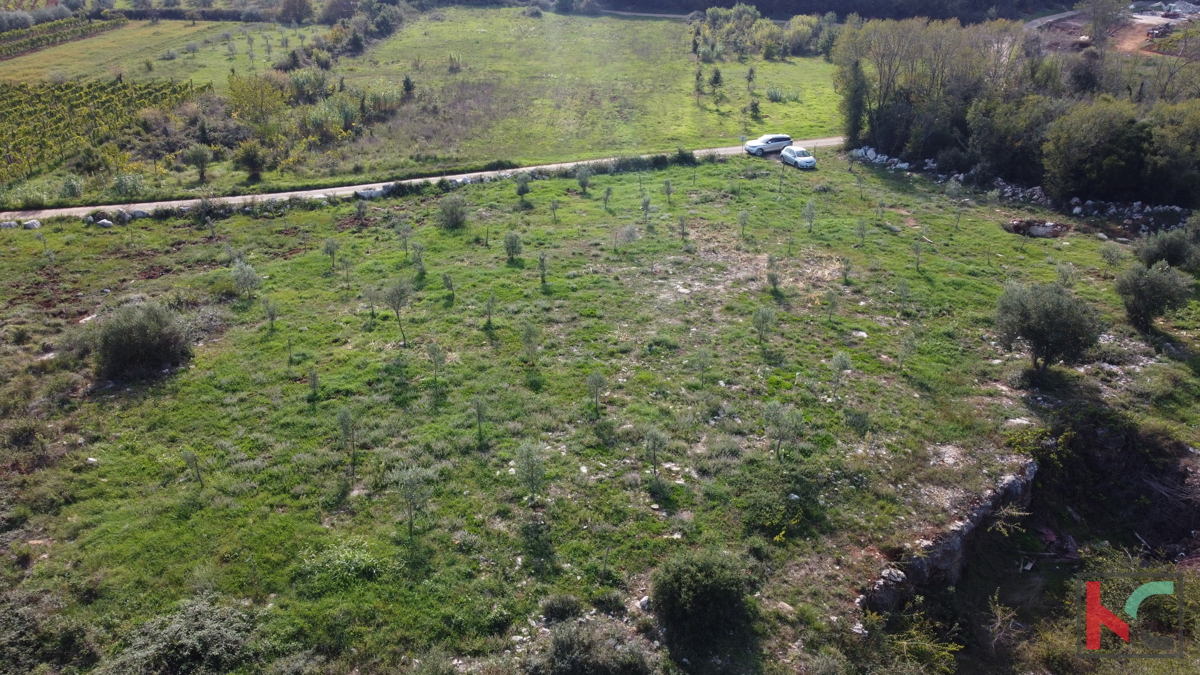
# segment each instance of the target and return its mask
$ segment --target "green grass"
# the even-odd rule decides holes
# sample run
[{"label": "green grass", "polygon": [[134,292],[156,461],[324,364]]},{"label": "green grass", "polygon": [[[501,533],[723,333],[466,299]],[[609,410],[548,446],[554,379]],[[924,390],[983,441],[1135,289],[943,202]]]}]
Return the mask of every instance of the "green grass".
[{"label": "green grass", "polygon": [[[140,20],[120,29],[30,53],[0,63],[0,80],[29,82],[44,81],[57,72],[71,78],[95,79],[112,77],[115,72],[124,72],[124,77],[138,81],[154,79],[192,80],[198,85],[210,83],[223,92],[231,67],[243,72],[251,68],[244,39],[239,32],[243,25],[226,22],[204,22],[162,21],[157,24]],[[220,38],[227,31],[236,36],[237,54],[231,58]],[[255,42],[259,69],[269,67],[273,60],[268,61],[260,38]],[[192,41],[202,48],[194,55],[186,54],[184,46]],[[276,48],[275,58],[279,57],[278,32],[272,29],[269,33]],[[174,49],[178,54],[178,59],[165,60],[166,51]],[[146,61],[151,61],[154,70],[146,70]],[[288,30],[287,34],[295,42],[295,33]],[[311,34],[314,29],[310,28],[300,32]],[[212,44],[204,45],[204,40],[210,40]]]},{"label": "green grass", "polygon": [[[1101,306],[1121,339],[1132,340],[1090,234],[1023,244],[999,226],[1026,209],[994,204],[970,206],[956,230],[954,208],[926,178],[868,172],[863,199],[843,160],[823,151],[818,173],[785,172],[782,190],[775,164],[749,158],[637,175],[600,175],[586,197],[569,178],[534,182],[530,208],[519,208],[509,181],[462,188],[473,214],[466,232],[446,233],[434,225],[437,196],[372,203],[368,223],[357,223],[347,206],[268,219],[240,216],[218,223],[218,241],[185,222],[135,221],[131,233],[61,222],[42,229],[54,266],[30,231],[0,233],[0,316],[7,337],[20,325],[33,333],[27,346],[3,344],[4,400],[40,409],[59,467],[9,478],[19,501],[32,511],[25,537],[52,540],[28,570],[5,566],[6,583],[60,597],[66,615],[97,630],[104,645],[204,587],[259,607],[275,653],[308,649],[385,670],[434,644],[463,655],[500,654],[549,592],[591,595],[612,586],[629,602],[643,595],[646,573],[674,550],[705,545],[739,551],[773,531],[747,532],[745,522],[786,505],[786,472],[805,471],[821,499],[767,551],[772,569],[761,601],[800,607],[801,623],[770,611],[765,619],[766,649],[784,649],[800,635],[815,650],[836,627],[823,617],[852,615],[855,588],[878,572],[880,554],[952,521],[965,502],[1006,469],[998,455],[1006,419],[1034,414],[1011,388],[1027,362],[994,346],[990,318],[1004,280],[1049,281],[1062,260],[1081,271],[1077,293]],[[64,386],[66,361],[36,358],[57,348],[79,320],[132,294],[197,302],[226,326],[207,334],[190,366],[152,383],[87,386],[86,372],[58,399],[43,393]],[[1194,371],[1158,358],[1120,377],[1171,376],[1177,388],[1148,399],[1120,390],[1110,403],[1124,414],[1170,426],[1187,444],[1198,445]],[[429,272],[413,306],[402,313],[411,346],[401,347],[394,316],[363,304],[365,286],[402,277],[422,283],[393,233],[377,226],[389,211],[413,218]],[[550,485],[537,510],[550,526],[549,548],[521,537],[521,524],[536,515],[509,469],[517,445],[528,438],[545,449]],[[397,497],[380,482],[387,468],[406,465],[432,467],[438,486],[410,541]],[[759,408],[769,398],[792,404],[804,412],[803,442],[789,445],[782,468],[767,452]],[[265,279],[258,293],[282,308],[272,331],[257,299],[218,300],[231,287],[226,247],[241,252]],[[362,460],[351,496],[339,497],[347,455],[336,446],[336,412],[344,406],[361,419]],[[338,546],[360,547],[380,575],[340,582],[306,557]],[[658,425],[669,434],[665,493],[651,496],[638,429]],[[1161,327],[1195,351],[1198,315],[1195,303]],[[584,382],[591,371],[607,378],[600,425],[592,416]],[[759,307],[775,308],[779,323],[761,346],[749,323]],[[440,386],[434,384],[424,347],[435,341],[450,353]],[[527,321],[541,328],[536,367],[524,362],[520,336]],[[477,447],[469,400],[487,397],[486,448]],[[349,284],[320,250],[329,237],[353,263]],[[836,389],[827,363],[838,350],[849,353],[854,371]],[[516,264],[506,263],[500,240],[509,229],[520,233],[526,250]],[[902,371],[895,363],[901,335],[918,332],[920,348]],[[862,440],[845,424],[845,410],[868,411],[872,432]],[[642,237],[619,252],[611,248],[614,227],[638,225]],[[199,455],[206,486],[187,479],[182,450]],[[922,234],[936,243],[917,270],[910,246]],[[483,329],[483,303],[491,292],[498,297],[494,331]],[[964,449],[955,465],[936,462],[939,443]],[[817,226],[809,233],[798,214],[809,199],[817,204]],[[838,292],[841,306],[830,321],[820,301],[827,288]],[[737,457],[709,452],[724,435],[739,441]],[[765,274],[772,255],[784,281],[772,294]],[[701,348],[714,354],[705,377],[693,365]],[[547,285],[538,284],[537,254],[550,257]],[[320,374],[319,400],[309,401],[309,369]],[[902,309],[895,294],[903,278],[914,298]],[[644,226],[640,184],[655,206]],[[678,189],[670,206],[659,188],[665,178]],[[454,298],[440,286],[442,272],[454,277]],[[745,238],[736,226],[741,211],[751,214]],[[687,241],[675,231],[680,215],[687,218]],[[841,259],[852,261],[849,281],[841,280]],[[478,545],[461,544],[460,530],[478,537]],[[596,535],[598,522],[614,526],[613,535]],[[608,211],[601,202],[606,186],[615,193]],[[547,205],[552,198],[561,202],[556,223]],[[855,230],[860,218],[869,226],[863,243]]]},{"label": "green grass", "polygon": [[[788,133],[797,139],[832,136],[839,132],[831,65],[818,58],[720,63],[728,100],[718,105],[707,95],[697,104],[692,87],[694,67],[683,23],[665,20],[568,16],[546,13],[541,19],[526,18],[520,10],[447,8],[441,22],[424,15],[357,58],[343,58],[333,69],[334,80],[344,76],[348,86],[367,87],[381,79],[398,82],[410,74],[417,86],[417,96],[392,119],[339,146],[314,149],[294,171],[266,171],[261,182],[252,182],[228,160],[213,164],[204,187],[191,167],[146,179],[146,190],[133,201],[194,197],[198,188],[227,194],[280,191],[389,180],[413,174],[429,175],[498,160],[529,164],[731,145],[766,132]],[[251,69],[241,25],[228,23],[190,24],[164,21],[154,26],[145,21],[104,35],[56,47],[0,63],[0,79],[41,80],[56,72],[73,77],[111,77],[117,68],[133,79],[191,79],[198,85],[210,82],[222,93],[231,68],[242,74]],[[11,190],[10,203],[68,203],[57,198],[65,166]],[[252,30],[260,71],[285,55],[276,30],[266,31],[275,47],[273,58],[266,57],[263,32]],[[78,203],[116,203],[127,201],[110,193],[110,182],[90,184]],[[772,104],[765,96],[768,85],[801,94],[798,102]],[[739,112],[753,98],[761,103],[762,119],[751,119]],[[448,72],[449,54],[461,55],[466,65],[456,75]],[[219,35],[232,31],[237,52],[232,58]],[[744,76],[751,66],[758,72],[753,94],[748,92]],[[196,55],[187,55],[183,48],[189,41],[203,45]],[[168,48],[180,52],[177,60],[162,59]],[[293,48],[300,44],[294,30],[286,32]]]},{"label": "green grass", "polygon": [[[525,17],[520,9],[455,9],[446,10],[443,22],[422,18],[359,58],[342,60],[338,67],[350,83],[364,87],[377,77],[397,81],[410,74],[420,89],[432,90],[435,101],[450,109],[443,126],[429,142],[420,138],[421,130],[397,120],[383,133],[383,154],[415,153],[459,155],[466,159],[504,159],[530,163],[738,144],[742,135],[754,137],[767,132],[789,133],[796,138],[826,137],[840,133],[832,82],[833,66],[817,58],[794,58],[784,62],[746,61],[705,65],[706,77],[716,65],[722,70],[728,101],[718,106],[706,95],[698,106],[692,92],[695,66],[690,57],[688,33],[679,21],[612,17],[593,18],[546,13],[540,18]],[[754,97],[762,104],[763,120],[744,119],[739,110],[750,101],[744,76],[750,66],[757,69]],[[799,103],[768,103],[764,92],[769,84],[802,93]],[[450,54],[461,55],[466,65],[456,75],[449,72]],[[364,159],[375,159],[370,143],[362,143]]]}]

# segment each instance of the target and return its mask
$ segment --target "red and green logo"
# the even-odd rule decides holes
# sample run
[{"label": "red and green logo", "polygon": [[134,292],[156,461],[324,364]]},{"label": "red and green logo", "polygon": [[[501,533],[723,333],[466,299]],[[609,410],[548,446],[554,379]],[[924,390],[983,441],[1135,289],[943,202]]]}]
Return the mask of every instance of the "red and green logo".
[{"label": "red and green logo", "polygon": [[1183,599],[1183,575],[1106,574],[1081,582],[1082,613],[1080,617],[1077,651],[1080,656],[1098,658],[1182,658]]}]

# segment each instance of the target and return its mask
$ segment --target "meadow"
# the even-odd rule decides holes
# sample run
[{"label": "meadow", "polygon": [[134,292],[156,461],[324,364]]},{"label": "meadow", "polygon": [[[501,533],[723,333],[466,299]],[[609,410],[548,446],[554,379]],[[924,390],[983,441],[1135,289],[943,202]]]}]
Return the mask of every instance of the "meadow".
[{"label": "meadow", "polygon": [[[681,549],[723,549],[744,555],[761,587],[757,671],[783,673],[800,667],[865,668],[874,657],[893,672],[948,672],[945,652],[881,647],[850,630],[860,620],[881,631],[854,603],[885,561],[954,521],[1011,466],[1012,421],[1053,415],[1041,397],[1098,380],[1112,413],[1198,446],[1195,363],[1167,359],[1124,322],[1098,239],[1085,224],[1065,238],[1024,240],[1001,229],[1010,217],[1046,215],[974,194],[960,204],[926,177],[849,168],[844,156],[822,151],[819,171],[805,174],[747,157],[656,171],[595,175],[586,193],[570,176],[535,180],[522,200],[508,180],[411,197],[216,221],[212,230],[181,220],[143,220],[110,231],[69,221],[0,234],[3,399],[10,425],[32,414],[54,466],[9,475],[3,580],[18,598],[36,598],[99,658],[112,659],[141,625],[192,597],[244,608],[257,626],[255,659],[249,669],[385,672],[450,653],[473,668],[520,659],[540,633],[543,599],[571,593],[650,641],[662,638],[652,617],[637,609],[652,569]],[[1055,370],[1059,389],[1027,390],[1027,357],[998,347],[991,320],[1004,282],[1051,282],[1065,263],[1077,274],[1074,292],[1100,308],[1108,322],[1109,361]],[[190,364],[147,381],[108,382],[65,358],[74,332],[132,299],[157,299],[186,313],[199,338]],[[431,471],[432,493],[410,521],[392,472],[409,466]],[[1194,301],[1157,327],[1194,355],[1200,311]],[[971,634],[927,619],[919,603],[905,610],[920,640],[972,642]],[[397,280],[411,281],[416,293],[398,317],[369,291]],[[448,231],[436,225],[443,201],[459,195],[469,205],[466,228]],[[800,412],[796,433],[781,438],[764,416],[770,400]],[[516,464],[531,442],[545,469],[545,488],[531,489]],[[251,265],[262,284],[240,292],[231,275],[239,263]],[[1047,659],[1074,659],[1069,644],[1049,644]],[[660,432],[667,442],[651,456],[646,443]],[[521,251],[505,252],[508,232],[520,238]]]},{"label": "meadow", "polygon": [[[255,62],[250,60],[244,39],[247,32],[256,36],[268,35],[278,47],[278,37],[285,34],[296,41],[299,35],[309,36],[321,29],[312,27],[283,31],[274,26],[258,25],[249,30],[245,25],[228,22],[159,21],[132,21],[124,28],[30,53],[0,62],[0,80],[12,82],[40,82],[56,77],[90,80],[111,78],[119,73],[124,78],[135,81],[168,79],[178,81],[192,80],[197,86],[211,83],[217,91],[223,91],[231,68],[241,71],[269,68],[275,59],[268,58],[260,38]],[[222,37],[226,32],[241,39],[236,52],[231,55]],[[189,54],[185,48],[191,42],[200,50]],[[167,59],[167,52],[174,50],[177,58]]]},{"label": "meadow", "polygon": [[[693,92],[694,63],[685,25],[678,21],[545,14],[530,18],[518,9],[447,8],[438,12],[418,15],[393,36],[371,45],[361,57],[341,57],[330,72],[330,82],[366,91],[379,80],[396,85],[409,75],[417,87],[411,101],[390,119],[358,130],[350,139],[308,149],[300,160],[267,170],[254,182],[228,158],[213,163],[202,185],[197,170],[181,163],[147,176],[137,201],[186,197],[202,192],[244,194],[389,180],[410,175],[436,175],[501,160],[520,165],[731,145],[766,132],[786,132],[799,139],[833,136],[838,130],[831,64],[813,56],[769,62],[757,57],[703,65],[706,79],[719,66],[724,82],[719,103],[710,93],[698,99]],[[294,49],[324,27],[285,31],[273,26],[135,21],[125,28],[0,62],[0,80],[41,81],[53,77],[156,79],[192,80],[197,86],[211,82],[219,95],[225,92],[230,73],[264,72],[287,54],[283,37]],[[81,197],[63,196],[60,188],[71,167],[63,166],[9,188],[8,201],[14,208],[22,204],[119,203],[130,198],[116,194],[111,180],[90,179]],[[743,110],[753,100],[761,106],[758,118]],[[768,87],[780,90],[781,101],[769,101]],[[753,67],[756,79],[748,84],[744,76]]]}]

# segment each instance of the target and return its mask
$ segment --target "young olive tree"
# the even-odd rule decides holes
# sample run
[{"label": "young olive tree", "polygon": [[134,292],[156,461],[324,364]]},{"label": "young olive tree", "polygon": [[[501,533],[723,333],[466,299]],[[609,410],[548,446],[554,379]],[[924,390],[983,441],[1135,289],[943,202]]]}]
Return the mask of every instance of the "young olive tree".
[{"label": "young olive tree", "polygon": [[413,242],[411,247],[412,251],[411,257],[412,263],[417,272],[418,279],[423,279],[427,271],[424,263],[423,256],[425,249],[424,245],[418,242]]},{"label": "young olive tree", "polygon": [[601,398],[607,386],[605,378],[598,372],[592,372],[587,376],[586,381],[587,390],[592,403],[595,414],[599,417],[601,410]]},{"label": "young olive tree", "polygon": [[586,196],[588,188],[591,182],[592,172],[591,168],[586,165],[581,165],[576,167],[575,172],[575,178],[581,189],[583,195]]},{"label": "young olive tree", "polygon": [[603,202],[604,209],[607,210],[609,207],[609,203],[613,193],[613,190],[611,186],[606,186],[604,193]]},{"label": "young olive tree", "polygon": [[839,302],[839,294],[832,288],[828,288],[822,297],[828,311],[828,320],[832,326],[833,321],[833,317],[837,310]]},{"label": "young olive tree", "polygon": [[548,270],[548,255],[544,252],[539,252],[538,259],[538,267],[541,285],[546,286],[546,277]]},{"label": "young olive tree", "polygon": [[423,510],[432,496],[435,479],[435,474],[429,469],[417,467],[409,467],[394,470],[388,474],[388,482],[395,487],[403,501],[408,523],[408,534],[411,539],[414,535],[414,524],[416,514]]},{"label": "young olive tree", "polygon": [[537,495],[541,493],[545,482],[546,473],[544,460],[541,453],[533,441],[524,441],[517,449],[515,460],[515,472],[518,480],[527,491],[530,501],[534,500]]},{"label": "young olive tree", "polygon": [[409,242],[414,233],[412,222],[408,220],[396,223],[395,231],[402,244],[405,255],[407,261],[409,254]]},{"label": "young olive tree", "polygon": [[261,279],[253,267],[241,260],[237,260],[234,265],[232,274],[235,287],[239,295],[248,296],[261,284]]},{"label": "young olive tree", "polygon": [[331,270],[336,268],[336,259],[338,252],[340,249],[340,243],[335,239],[330,238],[325,240],[322,250],[323,254],[329,256],[331,260]]},{"label": "young olive tree", "polygon": [[526,363],[533,365],[537,365],[537,354],[541,332],[537,325],[531,322],[526,322],[522,329],[521,339]]},{"label": "young olive tree", "polygon": [[843,351],[837,351],[834,355],[830,362],[830,368],[835,390],[835,392],[840,390],[841,383],[847,371],[851,371],[852,363],[848,354]]},{"label": "young olive tree", "polygon": [[656,427],[649,427],[643,434],[643,441],[647,455],[651,463],[654,478],[658,480],[659,474],[659,457],[666,449],[669,443],[669,439],[663,431]]},{"label": "young olive tree", "polygon": [[407,341],[400,313],[412,300],[413,288],[411,284],[404,280],[399,280],[383,288],[382,301],[394,312],[402,337],[402,344],[407,347]]},{"label": "young olive tree", "polygon": [[799,436],[803,426],[803,414],[790,404],[785,405],[773,400],[766,403],[763,408],[763,419],[772,451],[778,461],[782,462],[782,449],[785,444],[792,442]]},{"label": "young olive tree", "polygon": [[773,328],[776,322],[776,314],[773,308],[767,307],[760,307],[755,312],[752,319],[753,326],[758,335],[760,344],[765,344],[770,332]]},{"label": "young olive tree", "polygon": [[515,191],[521,204],[524,205],[526,202],[525,198],[531,191],[530,185],[531,177],[528,173],[520,173],[513,177],[515,185]]},{"label": "young olive tree", "polygon": [[816,206],[813,200],[809,198],[804,207],[802,213],[803,218],[807,224],[807,230],[810,235],[813,231],[817,213]]},{"label": "young olive tree", "polygon": [[510,231],[505,234],[504,241],[505,252],[508,260],[511,263],[515,262],[522,253],[523,247],[520,235],[514,231]]},{"label": "young olive tree", "polygon": [[262,304],[264,313],[269,323],[269,331],[274,332],[275,328],[275,321],[278,316],[278,306],[267,297],[262,297]]},{"label": "young olive tree", "polygon": [[449,292],[451,302],[455,301],[455,290],[452,276],[448,273],[442,273],[442,281],[444,289]]}]

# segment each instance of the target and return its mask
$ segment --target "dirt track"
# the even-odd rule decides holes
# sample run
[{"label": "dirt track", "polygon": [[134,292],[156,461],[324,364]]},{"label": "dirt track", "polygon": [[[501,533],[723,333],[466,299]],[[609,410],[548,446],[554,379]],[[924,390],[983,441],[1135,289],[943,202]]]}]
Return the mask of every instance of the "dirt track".
[{"label": "dirt track", "polygon": [[[195,205],[200,199],[184,199],[139,203],[93,205],[85,206],[4,212],[0,214],[0,220],[15,220],[46,219],[56,217],[82,217],[100,208],[115,209],[152,211],[156,208],[175,208]],[[412,184],[436,180],[428,178],[403,180],[316,189],[215,198],[219,202],[237,204],[258,200],[277,199],[282,200],[294,197],[304,199],[318,199],[330,196],[346,197],[360,191],[380,190],[386,185],[394,183]],[[475,181],[485,178],[491,179],[521,171],[554,171],[579,165],[606,161],[605,158],[526,167],[504,170],[454,174],[446,174],[446,179],[468,179]],[[796,140],[792,144],[809,148],[840,146],[843,142],[843,137],[828,137],[816,139]],[[695,153],[714,153],[720,155],[735,155],[743,152],[742,145],[699,150]]]}]

